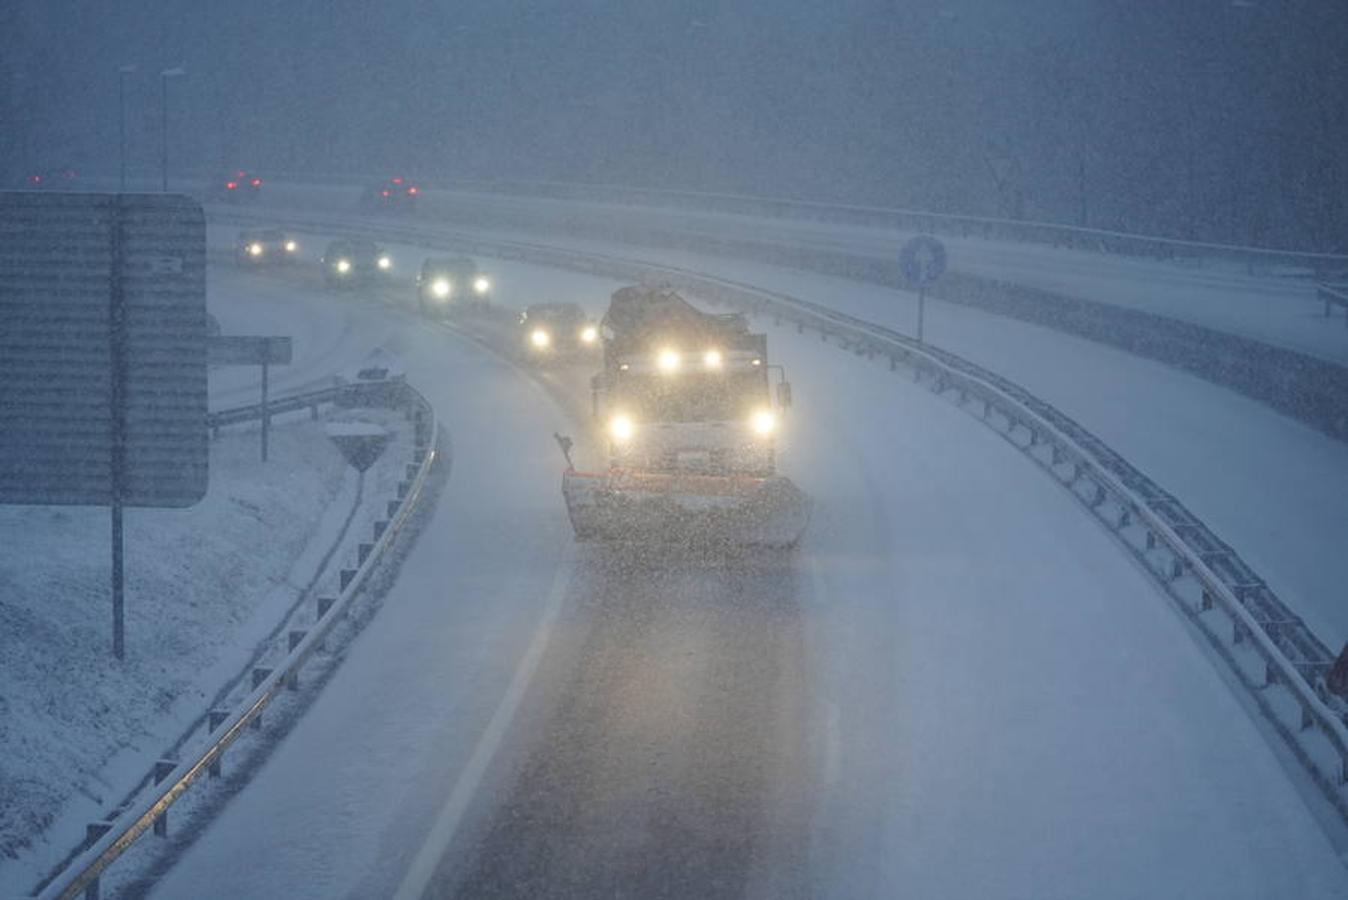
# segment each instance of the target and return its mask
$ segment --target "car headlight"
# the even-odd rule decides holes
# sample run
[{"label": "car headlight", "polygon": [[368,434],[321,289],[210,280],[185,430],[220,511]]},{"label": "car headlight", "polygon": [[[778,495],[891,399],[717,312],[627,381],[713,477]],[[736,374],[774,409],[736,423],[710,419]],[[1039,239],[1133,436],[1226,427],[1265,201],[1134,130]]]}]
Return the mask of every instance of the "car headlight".
[{"label": "car headlight", "polygon": [[450,297],[452,290],[452,286],[450,280],[443,278],[437,278],[431,282],[431,293],[437,298],[444,299]]},{"label": "car headlight", "polygon": [[256,257],[262,255],[264,251],[264,247],[261,243],[255,242],[248,245],[248,250],[249,254]]},{"label": "car headlight", "polygon": [[298,251],[298,243],[294,240],[287,240],[284,245],[285,252],[294,253]]},{"label": "car headlight", "polygon": [[671,349],[665,349],[660,351],[657,357],[657,363],[660,370],[667,373],[672,373],[678,370],[681,361],[679,353],[675,350]]},{"label": "car headlight", "polygon": [[585,343],[594,343],[598,337],[598,332],[596,326],[585,326],[580,333],[580,339]]},{"label": "car headlight", "polygon": [[384,270],[386,271],[390,269],[392,264],[391,259],[387,256],[380,256],[377,261],[377,265],[380,270]]},{"label": "car headlight", "polygon": [[473,283],[473,289],[478,294],[485,294],[491,289],[491,283],[486,277],[477,277]]},{"label": "car headlight", "polygon": [[771,435],[776,430],[777,420],[776,416],[773,411],[766,409],[762,409],[753,413],[751,417],[750,423],[753,430],[757,435],[764,437]]},{"label": "car headlight", "polygon": [[352,265],[349,259],[342,258],[342,259],[337,260],[335,268],[338,273],[343,274],[347,274],[351,271]]},{"label": "car headlight", "polygon": [[537,348],[545,348],[549,345],[551,340],[550,335],[545,329],[537,328],[531,332],[530,339],[533,345]]},{"label": "car headlight", "polygon": [[711,369],[717,369],[721,368],[723,361],[722,353],[714,348],[705,352],[703,359],[706,368]]},{"label": "car headlight", "polygon": [[631,439],[635,430],[634,424],[628,416],[620,414],[614,416],[609,423],[609,435],[617,442],[625,442]]}]

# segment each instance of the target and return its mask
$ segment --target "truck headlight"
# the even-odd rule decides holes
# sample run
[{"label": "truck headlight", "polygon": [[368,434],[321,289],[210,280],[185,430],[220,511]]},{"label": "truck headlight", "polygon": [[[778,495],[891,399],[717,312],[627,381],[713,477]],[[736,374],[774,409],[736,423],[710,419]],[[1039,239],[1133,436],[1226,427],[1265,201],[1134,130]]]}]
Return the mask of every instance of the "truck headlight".
[{"label": "truck headlight", "polygon": [[665,349],[660,351],[657,357],[657,363],[660,370],[667,373],[672,373],[678,370],[681,361],[679,353],[675,350],[671,349]]},{"label": "truck headlight", "polygon": [[547,331],[541,328],[535,328],[530,335],[530,340],[534,347],[541,349],[549,346],[551,340],[550,335]]},{"label": "truck headlight", "polygon": [[377,261],[377,265],[380,270],[386,271],[390,269],[392,264],[391,259],[387,256],[380,256]]},{"label": "truck headlight", "polygon": [[452,289],[451,283],[448,279],[442,278],[437,278],[431,282],[431,292],[434,297],[441,299],[447,298],[451,295]]},{"label": "truck headlight", "polygon": [[756,434],[761,437],[767,437],[775,431],[777,424],[777,419],[775,414],[772,410],[762,409],[753,413],[750,420],[751,427]]},{"label": "truck headlight", "polygon": [[295,253],[298,249],[298,244],[294,239],[285,241],[284,248],[287,253]]},{"label": "truck headlight", "polygon": [[631,419],[625,415],[620,414],[614,416],[609,423],[609,435],[617,442],[622,443],[630,440],[634,433],[635,427]]},{"label": "truck headlight", "polygon": [[491,287],[490,281],[484,277],[477,277],[473,283],[473,289],[479,295],[487,293]]},{"label": "truck headlight", "polygon": [[583,343],[593,343],[597,340],[598,334],[596,326],[585,326],[580,333],[580,338]]},{"label": "truck headlight", "polygon": [[721,352],[715,349],[712,349],[705,352],[703,359],[705,367],[709,369],[720,369],[722,365],[723,359]]},{"label": "truck headlight", "polygon": [[338,273],[344,275],[350,273],[352,266],[350,260],[344,258],[337,260],[335,268]]},{"label": "truck headlight", "polygon": [[258,242],[253,242],[248,247],[249,254],[255,257],[263,255],[264,249],[262,244]]}]

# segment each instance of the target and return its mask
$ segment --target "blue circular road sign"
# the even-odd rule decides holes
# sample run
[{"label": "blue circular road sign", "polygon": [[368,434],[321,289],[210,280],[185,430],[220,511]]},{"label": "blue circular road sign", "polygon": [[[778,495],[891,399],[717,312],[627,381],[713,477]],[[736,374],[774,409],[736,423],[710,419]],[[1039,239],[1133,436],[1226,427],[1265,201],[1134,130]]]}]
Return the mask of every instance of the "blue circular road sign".
[{"label": "blue circular road sign", "polygon": [[900,267],[903,277],[910,283],[920,285],[931,283],[940,278],[945,271],[947,256],[944,245],[936,238],[926,235],[920,235],[909,240],[901,249],[899,259]]}]

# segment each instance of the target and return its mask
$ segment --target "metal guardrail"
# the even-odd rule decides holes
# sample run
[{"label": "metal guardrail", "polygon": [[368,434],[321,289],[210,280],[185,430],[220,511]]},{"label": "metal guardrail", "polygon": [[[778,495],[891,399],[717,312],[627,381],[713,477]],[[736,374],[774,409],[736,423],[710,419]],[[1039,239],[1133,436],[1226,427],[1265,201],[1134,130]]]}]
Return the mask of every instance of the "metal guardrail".
[{"label": "metal guardrail", "polygon": [[[922,210],[759,196],[620,185],[543,181],[435,178],[418,180],[427,188],[577,202],[698,211],[892,229],[900,231],[1043,245],[1114,255],[1168,259],[1219,259],[1240,263],[1253,272],[1291,266],[1325,277],[1348,271],[1348,253],[1316,252],[1190,240],[1047,222],[944,213]],[[277,181],[365,187],[380,182],[386,175],[291,173],[277,171],[266,176]]]},{"label": "metal guardrail", "polygon": [[1348,284],[1331,284],[1319,283],[1317,287],[1317,298],[1324,303],[1324,318],[1329,318],[1331,314],[1331,307],[1336,305],[1344,309],[1345,317],[1345,327],[1348,327]]},{"label": "metal guardrail", "polygon": [[[316,419],[319,408],[324,405],[337,403],[350,390],[349,386],[340,385],[306,392],[291,394],[268,400],[265,412],[269,417],[307,409]],[[265,413],[261,402],[207,413],[207,425],[214,432],[223,426],[261,419]]]},{"label": "metal guardrail", "polygon": [[1238,262],[1253,270],[1281,267],[1306,268],[1313,272],[1348,270],[1348,254],[1299,251],[1169,238],[1105,229],[1081,227],[1045,222],[941,213],[921,210],[832,203],[795,199],[598,184],[508,181],[460,181],[446,187],[485,193],[499,193],[576,202],[603,203],[685,209],[761,217],[794,219],[892,229],[899,231],[1037,244],[1118,255],[1158,258],[1212,258]]},{"label": "metal guardrail", "polygon": [[[399,486],[397,500],[391,501],[387,519],[375,524],[376,540],[361,552],[357,569],[341,570],[341,590],[330,606],[320,599],[314,626],[293,642],[286,657],[273,668],[253,668],[253,689],[235,709],[218,721],[212,720],[210,731],[216,736],[202,754],[156,774],[156,784],[125,810],[106,830],[96,835],[91,829],[91,843],[36,895],[47,900],[72,900],[84,891],[86,897],[98,897],[99,876],[143,834],[154,827],[194,782],[217,768],[224,753],[288,685],[294,683],[306,662],[320,647],[368,580],[373,570],[417,506],[436,453],[434,443],[437,425],[434,409],[422,395],[406,383],[397,382],[414,423],[414,469]],[[261,416],[261,404],[220,413],[223,417],[249,410]],[[312,403],[315,394],[327,392],[315,392],[302,396]],[[348,388],[334,388],[339,394]]]},{"label": "metal guardrail", "polygon": [[[474,235],[376,220],[305,218],[294,226],[323,233],[357,235],[564,268],[609,278],[665,283],[712,301],[798,325],[859,354],[888,359],[892,369],[904,364],[941,395],[952,397],[1049,472],[1075,496],[1145,568],[1204,634],[1244,685],[1270,723],[1343,819],[1348,822],[1348,736],[1343,709],[1324,692],[1324,677],[1336,658],[1242,558],[1178,500],[1073,419],[1018,385],[952,353],[919,343],[901,333],[805,300],[689,270],[535,244],[485,239]],[[254,220],[260,216],[231,213],[219,218]],[[1224,625],[1213,621],[1216,610],[1224,615]]]}]

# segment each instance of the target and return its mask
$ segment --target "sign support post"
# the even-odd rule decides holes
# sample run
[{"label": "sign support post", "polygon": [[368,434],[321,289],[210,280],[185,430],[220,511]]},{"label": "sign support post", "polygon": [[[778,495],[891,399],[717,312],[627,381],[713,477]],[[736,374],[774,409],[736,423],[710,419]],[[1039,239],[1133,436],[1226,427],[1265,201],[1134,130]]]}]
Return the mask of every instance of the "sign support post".
[{"label": "sign support post", "polygon": [[261,366],[261,461],[266,462],[268,458],[268,451],[270,420],[268,404],[268,383],[269,363],[264,359]]},{"label": "sign support post", "polygon": [[123,274],[123,225],[124,215],[120,194],[113,207],[110,231],[112,248],[109,299],[110,324],[109,335],[111,403],[109,427],[111,431],[110,450],[111,524],[111,582],[113,625],[113,655],[118,660],[124,659],[124,540],[123,513],[126,443],[126,390],[127,384],[125,288]]},{"label": "sign support post", "polygon": [[905,281],[917,287],[918,295],[916,339],[919,344],[924,343],[925,296],[926,286],[940,278],[944,273],[946,266],[946,252],[943,244],[933,236],[920,235],[911,239],[901,248],[899,260],[900,271]]}]

